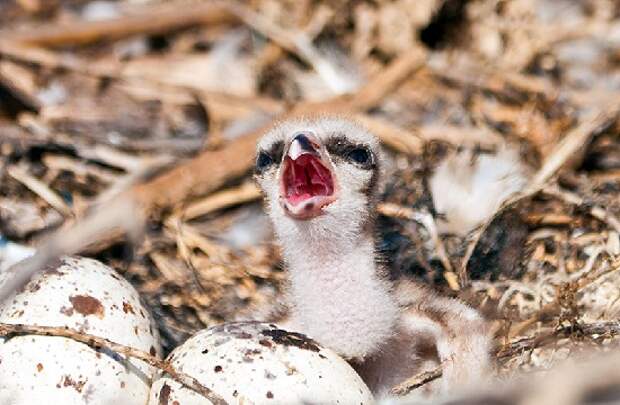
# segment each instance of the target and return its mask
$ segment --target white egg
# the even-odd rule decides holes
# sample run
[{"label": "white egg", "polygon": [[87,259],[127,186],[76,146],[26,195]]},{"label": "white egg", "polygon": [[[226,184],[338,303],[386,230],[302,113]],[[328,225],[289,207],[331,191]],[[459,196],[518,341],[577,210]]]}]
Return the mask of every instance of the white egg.
[{"label": "white egg", "polygon": [[[350,365],[333,351],[320,346],[315,342],[302,334],[285,331],[272,324],[253,322],[242,322],[219,325],[199,332],[173,351],[168,359],[176,369],[193,377],[229,403],[235,404],[373,404],[373,397],[366,385]],[[211,402],[165,375],[153,382],[148,405],[173,405],[203,405]]]},{"label": "white egg", "polygon": [[[71,405],[76,404],[113,404],[142,405],[146,403],[154,369],[141,361],[116,354],[106,349],[96,350],[87,345],[68,338],[52,336],[19,335],[0,340],[0,403],[22,405],[40,403]],[[158,336],[148,312],[142,304],[136,290],[110,267],[91,259],[70,257],[46,268],[18,292],[0,304],[0,323],[64,327],[100,337],[156,355],[160,353]],[[8,278],[8,273],[0,273],[0,286]]]}]

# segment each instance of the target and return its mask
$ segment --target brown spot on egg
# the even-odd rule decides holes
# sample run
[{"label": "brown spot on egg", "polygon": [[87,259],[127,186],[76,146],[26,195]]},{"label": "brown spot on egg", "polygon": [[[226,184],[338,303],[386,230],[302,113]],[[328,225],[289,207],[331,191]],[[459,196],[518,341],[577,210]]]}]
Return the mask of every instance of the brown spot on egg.
[{"label": "brown spot on egg", "polygon": [[60,313],[64,314],[65,315],[71,317],[74,313],[73,307],[66,307],[64,306],[60,308]]},{"label": "brown spot on egg", "polygon": [[41,285],[39,281],[37,281],[35,282],[29,283],[26,287],[27,291],[33,293],[37,291],[41,288]]},{"label": "brown spot on egg", "polygon": [[222,366],[218,365],[217,364],[214,368],[214,371],[217,373],[224,371],[223,370]]},{"label": "brown spot on egg", "polygon": [[266,396],[269,399],[273,399],[274,397],[273,393],[271,391],[267,391]]},{"label": "brown spot on egg", "polygon": [[164,383],[160,391],[159,404],[160,405],[168,405],[169,398],[171,391],[171,387]]},{"label": "brown spot on egg", "polygon": [[259,344],[266,347],[270,348],[272,347],[272,343],[269,340],[265,339],[261,339],[260,341],[259,339]]},{"label": "brown spot on egg", "polygon": [[42,371],[44,367],[43,366],[41,363],[38,363],[36,367],[37,367],[37,371],[40,372]]},{"label": "brown spot on egg", "polygon": [[135,312],[131,304],[127,302],[123,302],[123,310],[126,314],[127,313],[135,314]]},{"label": "brown spot on egg", "polygon": [[63,385],[65,387],[72,387],[79,393],[81,393],[83,388],[86,383],[86,381],[76,381],[72,379],[70,375],[66,375],[64,376]]},{"label": "brown spot on egg", "polygon": [[75,296],[71,296],[69,299],[75,311],[85,316],[91,315],[95,315],[101,319],[104,317],[104,308],[100,301],[90,296],[86,295],[77,295]]}]

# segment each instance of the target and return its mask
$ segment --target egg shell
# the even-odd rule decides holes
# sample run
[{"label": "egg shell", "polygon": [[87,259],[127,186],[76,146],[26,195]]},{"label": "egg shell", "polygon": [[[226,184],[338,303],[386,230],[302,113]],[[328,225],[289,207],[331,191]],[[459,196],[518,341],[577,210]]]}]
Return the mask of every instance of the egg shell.
[{"label": "egg shell", "polygon": [[[56,403],[61,404],[143,404],[147,401],[150,383],[155,370],[142,361],[117,354],[104,348],[97,349],[68,338],[52,336],[20,335],[4,339],[0,338],[0,404]],[[25,287],[0,304],[0,322],[42,326],[65,327],[84,333],[94,335],[156,355],[160,354],[159,338],[149,313],[140,301],[137,291],[121,276],[109,267],[95,260],[76,257],[67,257],[47,267],[33,278]],[[0,286],[10,275],[3,272],[0,276]]]},{"label": "egg shell", "polygon": [[[371,393],[363,381],[348,363],[331,350],[321,347],[311,339],[301,334],[286,331],[273,324],[253,322],[240,322],[220,325],[199,332],[173,351],[168,359],[177,370],[190,375],[231,404],[370,404],[374,402]],[[165,375],[153,382],[148,405],[203,405],[211,402]]]}]

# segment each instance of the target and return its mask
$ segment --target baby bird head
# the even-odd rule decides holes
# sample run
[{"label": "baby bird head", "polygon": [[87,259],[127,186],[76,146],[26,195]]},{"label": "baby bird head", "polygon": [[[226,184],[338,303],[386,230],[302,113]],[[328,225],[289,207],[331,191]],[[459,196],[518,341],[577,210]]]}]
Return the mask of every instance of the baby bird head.
[{"label": "baby bird head", "polygon": [[281,237],[286,229],[306,227],[309,232],[331,231],[340,233],[359,232],[373,215],[381,183],[382,153],[378,140],[364,128],[353,122],[342,118],[324,118],[293,120],[279,123],[258,142],[255,177],[266,198],[269,215]]}]

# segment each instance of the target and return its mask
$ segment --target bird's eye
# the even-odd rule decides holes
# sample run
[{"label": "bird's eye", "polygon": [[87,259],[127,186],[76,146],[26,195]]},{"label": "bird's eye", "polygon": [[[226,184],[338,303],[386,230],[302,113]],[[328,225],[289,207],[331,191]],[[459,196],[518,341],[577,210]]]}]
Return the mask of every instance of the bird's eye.
[{"label": "bird's eye", "polygon": [[274,161],[270,155],[265,152],[260,152],[257,157],[256,162],[256,171],[261,172],[265,170],[274,163]]},{"label": "bird's eye", "polygon": [[366,165],[370,163],[371,163],[371,155],[367,148],[356,148],[352,150],[347,154],[347,155],[350,160],[359,164]]}]

